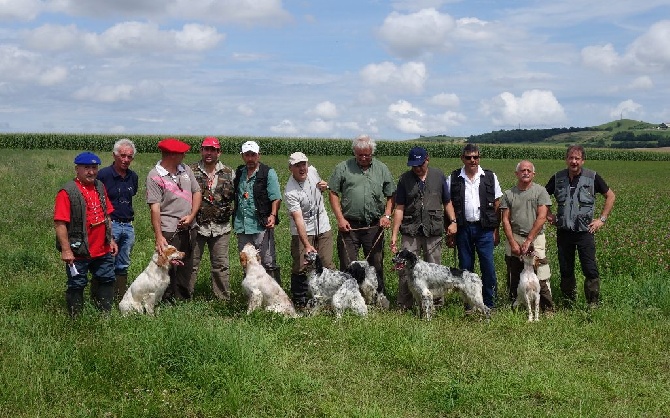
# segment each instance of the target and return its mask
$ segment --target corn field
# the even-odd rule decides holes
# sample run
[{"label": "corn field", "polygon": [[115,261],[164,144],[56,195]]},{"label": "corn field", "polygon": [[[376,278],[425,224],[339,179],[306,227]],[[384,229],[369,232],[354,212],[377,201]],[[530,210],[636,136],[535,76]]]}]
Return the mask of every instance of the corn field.
[{"label": "corn field", "polygon": [[[237,154],[242,143],[249,140],[257,141],[261,147],[261,153],[267,155],[288,155],[298,149],[308,155],[352,155],[351,139],[292,138],[237,136],[219,136],[223,154]],[[17,133],[0,135],[0,148],[23,149],[49,149],[110,151],[114,142],[124,136],[106,134]],[[480,146],[483,157],[490,159],[500,159],[563,160],[565,155],[565,146],[534,146],[530,145],[518,146],[485,144]],[[376,154],[380,156],[404,156],[412,145],[420,145],[426,148],[432,157],[445,158],[459,158],[463,143],[443,143],[412,141],[390,141],[378,140]],[[642,151],[589,148],[586,153],[589,160],[653,161],[670,161],[670,153]],[[162,139],[173,135],[127,135],[136,145],[138,153],[149,153],[157,151],[157,143]],[[177,136],[183,141],[191,145],[190,152],[197,153],[203,136]]]}]

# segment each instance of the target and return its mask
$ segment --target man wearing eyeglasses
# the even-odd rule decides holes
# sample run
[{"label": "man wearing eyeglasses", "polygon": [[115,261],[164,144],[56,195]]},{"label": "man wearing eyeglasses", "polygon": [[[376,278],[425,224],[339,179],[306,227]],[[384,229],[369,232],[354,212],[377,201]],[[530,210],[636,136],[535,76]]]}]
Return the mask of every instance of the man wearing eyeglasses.
[{"label": "man wearing eyeglasses", "polygon": [[127,288],[127,274],[130,263],[130,255],[135,242],[135,233],[133,225],[134,215],[132,200],[138,189],[138,174],[129,168],[136,153],[136,147],[130,139],[124,138],[115,142],[112,154],[114,160],[112,164],[99,170],[97,177],[104,185],[115,210],[111,214],[112,235],[118,246],[118,253],[115,258],[114,269],[116,279],[114,286],[115,300],[119,301],[125,293]]},{"label": "man wearing eyeglasses", "polygon": [[190,167],[182,163],[186,153],[190,149],[189,145],[175,138],[166,138],[158,143],[158,147],[161,151],[162,158],[148,174],[146,181],[147,202],[150,208],[152,226],[155,236],[155,248],[161,255],[164,248],[169,244],[186,253],[183,264],[170,269],[170,283],[163,296],[163,300],[170,301],[177,300],[188,300],[191,296],[189,289],[190,277],[192,269],[192,248],[195,240],[197,223],[196,216],[201,204],[202,196],[201,189]]},{"label": "man wearing eyeglasses", "polygon": [[391,226],[392,199],[395,192],[396,186],[388,167],[378,159],[373,157],[376,146],[375,141],[366,135],[361,135],[353,141],[353,149],[354,157],[339,163],[335,168],[328,182],[330,188],[329,201],[338,225],[337,247],[340,270],[345,271],[351,262],[357,260],[359,250],[362,246],[365,259],[376,269],[378,283],[378,292],[385,293],[383,265],[384,230]]},{"label": "man wearing eyeglasses", "polygon": [[503,194],[496,175],[492,171],[484,169],[480,166],[480,151],[478,146],[474,144],[467,144],[463,149],[461,156],[463,167],[452,172],[448,179],[449,190],[456,217],[457,226],[456,245],[458,250],[459,268],[474,271],[475,253],[479,260],[480,271],[483,284],[482,292],[485,305],[490,308],[494,307],[497,284],[493,251],[499,240],[500,211],[499,209],[500,199]]}]

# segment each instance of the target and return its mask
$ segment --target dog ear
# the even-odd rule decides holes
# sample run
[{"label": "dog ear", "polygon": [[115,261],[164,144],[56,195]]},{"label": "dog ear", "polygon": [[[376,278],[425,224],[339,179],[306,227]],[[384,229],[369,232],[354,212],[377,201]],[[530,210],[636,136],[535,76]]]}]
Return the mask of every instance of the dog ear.
[{"label": "dog ear", "polygon": [[169,260],[166,252],[167,250],[166,248],[161,256],[161,254],[158,255],[158,258],[156,264],[161,267],[164,267],[168,265],[169,264]]},{"label": "dog ear", "polygon": [[240,255],[240,262],[243,268],[246,268],[248,261],[248,257],[246,253],[245,252],[241,252]]}]

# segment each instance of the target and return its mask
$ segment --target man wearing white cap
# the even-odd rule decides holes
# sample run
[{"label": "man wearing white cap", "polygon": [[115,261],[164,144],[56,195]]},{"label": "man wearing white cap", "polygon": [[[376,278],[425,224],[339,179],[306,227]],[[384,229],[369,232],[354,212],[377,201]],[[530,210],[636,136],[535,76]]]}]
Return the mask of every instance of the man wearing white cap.
[{"label": "man wearing white cap", "polygon": [[97,308],[103,311],[110,311],[114,295],[114,256],[118,253],[118,248],[112,236],[112,230],[109,216],[114,210],[103,183],[96,179],[101,159],[92,152],[83,152],[74,158],[76,178],[65,184],[56,196],[54,210],[54,224],[56,235],[56,246],[66,267],[67,285],[65,296],[69,314],[73,317],[77,316],[83,308],[83,293],[88,281],[88,272],[92,274],[92,281],[97,282],[91,294]]},{"label": "man wearing white cap", "polygon": [[237,236],[239,252],[248,243],[252,243],[260,250],[261,263],[269,274],[279,283],[281,283],[279,267],[276,262],[276,255],[274,233],[274,228],[279,222],[278,213],[281,200],[281,193],[277,174],[275,170],[260,162],[260,146],[254,141],[247,141],[242,145],[240,154],[245,163],[236,168],[234,183],[235,199],[236,203],[233,224],[233,228]]},{"label": "man wearing white cap", "polygon": [[333,257],[333,237],[323,198],[321,193],[327,189],[328,184],[321,179],[315,167],[309,165],[307,156],[301,152],[294,152],[289,157],[289,170],[291,174],[285,188],[284,199],[289,215],[291,233],[292,237],[291,244],[292,265],[291,276],[291,291],[293,302],[297,309],[305,308],[307,301],[308,284],[304,266],[304,255],[309,252],[318,252],[324,267],[334,270]]},{"label": "man wearing white cap", "polygon": [[232,227],[230,222],[234,204],[234,192],[233,185],[234,173],[231,168],[223,164],[219,159],[221,152],[220,143],[216,137],[211,136],[204,138],[201,147],[201,160],[192,164],[191,168],[200,186],[202,193],[201,205],[196,218],[198,224],[197,235],[193,251],[193,264],[189,288],[190,293],[193,294],[203,253],[206,245],[209,249],[212,289],[215,296],[221,300],[228,300],[230,296],[229,275],[229,240]]}]

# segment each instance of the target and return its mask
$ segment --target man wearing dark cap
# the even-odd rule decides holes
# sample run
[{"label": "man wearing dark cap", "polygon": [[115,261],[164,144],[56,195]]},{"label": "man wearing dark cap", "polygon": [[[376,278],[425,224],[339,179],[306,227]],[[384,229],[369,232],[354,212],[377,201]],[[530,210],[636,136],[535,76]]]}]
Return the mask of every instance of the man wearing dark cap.
[{"label": "man wearing dark cap", "polygon": [[65,297],[69,313],[73,317],[81,312],[83,305],[83,293],[88,281],[88,273],[91,273],[92,281],[96,283],[91,295],[96,306],[100,310],[107,312],[111,310],[114,294],[114,257],[119,249],[113,239],[109,215],[114,211],[103,184],[96,179],[101,159],[92,152],[83,152],[74,158],[76,178],[65,184],[56,196],[54,210],[54,224],[56,235],[56,245],[66,266],[67,286]]},{"label": "man wearing dark cap", "polygon": [[246,243],[252,243],[260,250],[261,263],[265,269],[277,282],[281,284],[280,269],[276,262],[276,256],[274,232],[279,220],[278,213],[281,201],[281,193],[277,174],[275,170],[260,162],[260,146],[254,141],[247,141],[242,145],[240,154],[245,164],[237,167],[235,175],[234,184],[236,206],[234,216],[234,228],[238,241],[238,251],[241,251]]},{"label": "man wearing dark cap", "polygon": [[[400,176],[395,195],[395,210],[390,247],[393,254],[402,249],[407,249],[418,255],[422,254],[425,261],[441,265],[442,241],[442,235],[446,228],[446,234],[455,234],[457,229],[455,221],[455,213],[451,202],[445,175],[438,169],[429,166],[429,156],[427,150],[421,147],[413,147],[409,152],[407,165],[411,168]],[[411,309],[414,302],[404,271],[400,270],[399,274],[398,297],[397,302],[400,309]],[[401,248],[398,248],[398,231],[402,237]]]},{"label": "man wearing dark cap", "polygon": [[190,165],[202,191],[202,202],[196,218],[198,226],[196,240],[193,252],[193,266],[188,290],[193,294],[198,275],[198,272],[205,246],[209,249],[211,269],[211,280],[213,293],[219,300],[228,300],[230,296],[229,275],[229,245],[230,233],[232,229],[230,220],[234,205],[234,194],[233,185],[234,173],[231,168],[223,164],[219,159],[221,153],[220,144],[217,138],[209,136],[202,141],[200,150],[201,160]]},{"label": "man wearing dark cap", "polygon": [[192,262],[191,255],[197,227],[196,216],[200,207],[202,195],[200,187],[190,167],[181,163],[189,149],[189,145],[177,139],[168,138],[158,142],[158,147],[161,151],[162,158],[147,175],[146,184],[147,202],[150,208],[152,226],[155,236],[155,250],[162,254],[164,248],[169,244],[186,253],[183,264],[170,269],[170,285],[164,293],[163,300],[171,301],[175,299],[186,300],[192,296],[189,290],[190,277],[192,270]]}]

